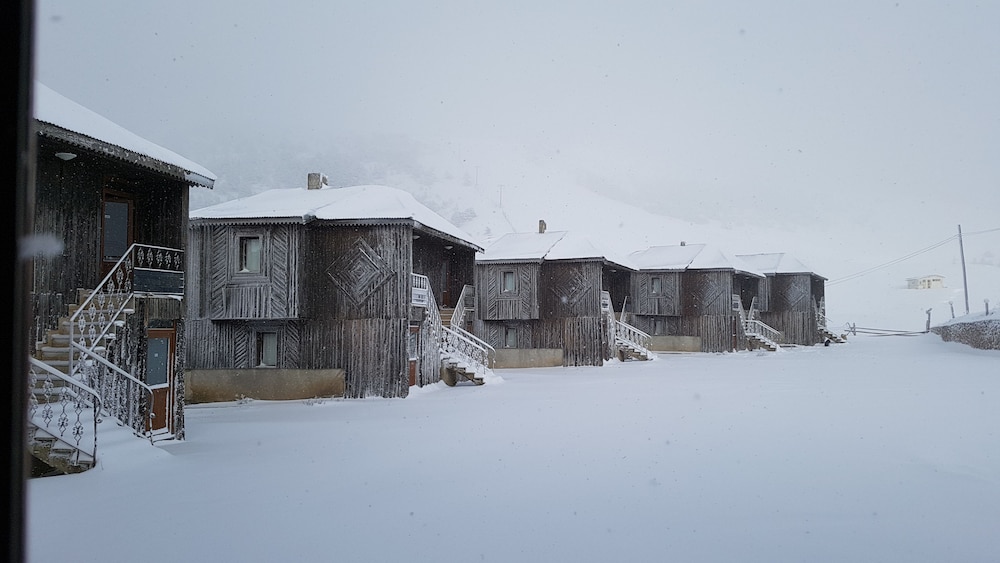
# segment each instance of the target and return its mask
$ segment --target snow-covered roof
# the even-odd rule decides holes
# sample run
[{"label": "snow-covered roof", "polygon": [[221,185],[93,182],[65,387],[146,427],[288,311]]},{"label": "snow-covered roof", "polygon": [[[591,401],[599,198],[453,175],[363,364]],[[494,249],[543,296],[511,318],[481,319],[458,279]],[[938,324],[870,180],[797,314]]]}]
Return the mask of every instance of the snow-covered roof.
[{"label": "snow-covered roof", "polygon": [[33,113],[36,120],[130,152],[140,156],[149,158],[182,169],[184,178],[190,183],[211,188],[217,178],[213,173],[202,166],[143,138],[114,123],[106,118],[57,93],[43,84],[35,82],[34,86]]},{"label": "snow-covered roof", "polygon": [[766,274],[815,274],[810,268],[798,259],[786,253],[760,253],[758,254],[743,254],[737,255],[737,258],[742,259],[745,263]]},{"label": "snow-covered roof", "polygon": [[670,271],[728,269],[761,277],[765,275],[756,268],[737,257],[728,254],[722,250],[713,246],[705,244],[686,244],[669,246],[655,246],[630,254],[629,258],[638,269],[645,270]]},{"label": "snow-covered roof", "polygon": [[597,260],[611,263],[627,268],[635,269],[628,260],[600,248],[588,237],[567,231],[548,231],[541,233],[536,232],[520,233],[508,233],[499,238],[477,257],[478,262],[500,262],[562,260]]},{"label": "snow-covered roof", "polygon": [[286,189],[274,189],[191,211],[189,215],[192,222],[228,221],[281,222],[292,221],[302,223],[318,220],[370,223],[385,221],[411,220],[423,227],[438,232],[465,243],[478,251],[482,248],[471,236],[416,200],[410,193],[394,187],[375,185],[362,185],[338,188],[327,186],[317,189],[298,188]]}]

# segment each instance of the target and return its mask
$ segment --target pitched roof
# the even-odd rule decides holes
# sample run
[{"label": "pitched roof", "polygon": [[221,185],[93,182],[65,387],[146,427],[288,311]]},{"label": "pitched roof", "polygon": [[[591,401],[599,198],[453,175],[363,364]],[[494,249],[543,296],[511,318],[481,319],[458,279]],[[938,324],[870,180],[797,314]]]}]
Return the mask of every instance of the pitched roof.
[{"label": "pitched roof", "polygon": [[499,238],[477,257],[477,262],[510,262],[525,261],[540,262],[544,260],[591,260],[614,264],[629,269],[635,269],[628,260],[600,248],[588,237],[565,231],[548,231],[543,233],[534,232],[522,233],[508,233]]},{"label": "pitched roof", "polygon": [[819,276],[812,271],[809,267],[799,260],[787,253],[760,253],[758,254],[741,254],[736,256],[749,265],[766,274],[807,274]]},{"label": "pitched roof", "polygon": [[475,249],[481,250],[480,245],[468,234],[416,200],[410,193],[394,187],[375,185],[362,185],[338,188],[328,186],[318,189],[296,188],[270,190],[191,211],[189,217],[192,222],[230,222],[234,221],[260,223],[287,222],[306,223],[317,220],[364,224],[409,220],[414,222],[415,227],[435,231]]},{"label": "pitched roof", "polygon": [[[41,135],[57,138],[80,147],[98,151],[110,156],[118,157],[183,179],[193,185],[213,187],[216,176],[204,167],[147,140],[57,93],[39,82],[34,83],[33,113],[36,121],[56,128],[39,127]],[[167,166],[156,166],[157,162]]]},{"label": "pitched roof", "polygon": [[764,277],[763,273],[739,258],[731,255],[714,246],[703,244],[683,244],[685,245],[655,246],[630,254],[629,259],[641,270],[673,271],[727,269],[760,277]]}]

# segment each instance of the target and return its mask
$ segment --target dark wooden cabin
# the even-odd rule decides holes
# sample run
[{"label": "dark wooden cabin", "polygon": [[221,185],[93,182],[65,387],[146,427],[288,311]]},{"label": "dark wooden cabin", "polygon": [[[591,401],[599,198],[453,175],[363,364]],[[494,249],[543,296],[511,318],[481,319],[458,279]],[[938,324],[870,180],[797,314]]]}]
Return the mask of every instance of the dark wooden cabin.
[{"label": "dark wooden cabin", "polygon": [[796,258],[786,253],[737,254],[736,256],[744,262],[765,275],[756,303],[762,320],[782,333],[787,344],[813,345],[822,342],[821,327],[825,325],[820,318],[825,301],[825,277],[818,275]]},{"label": "dark wooden cabin", "polygon": [[626,309],[627,317],[632,324],[651,335],[651,349],[658,351],[685,351],[722,352],[748,348],[749,344],[741,326],[740,308],[748,308],[753,299],[758,296],[763,275],[720,250],[704,244],[683,244],[674,246],[656,246],[628,255],[636,270],[631,277],[632,300]]},{"label": "dark wooden cabin", "polygon": [[189,288],[190,327],[188,334],[189,397],[193,401],[230,401],[242,396],[265,399],[287,399],[337,395],[355,398],[370,396],[405,397],[410,386],[440,381],[441,367],[437,346],[438,308],[453,308],[464,286],[473,283],[475,253],[481,249],[466,234],[403,191],[383,186],[330,187],[322,174],[309,174],[307,188],[277,189],[191,212],[189,267],[194,279]]},{"label": "dark wooden cabin", "polygon": [[600,365],[615,354],[609,333],[608,321],[614,303],[621,304],[626,300],[631,269],[621,261],[610,258],[586,239],[563,231],[547,233],[541,221],[538,233],[511,233],[500,238],[478,257],[476,263],[476,317],[474,328],[475,334],[496,348],[497,367],[520,367]]},{"label": "dark wooden cabin", "polygon": [[[189,188],[194,187],[212,188],[216,176],[203,167],[140,137],[40,84],[35,85],[34,125],[38,137],[31,253],[34,257],[31,290],[33,313],[32,380],[37,387],[45,380],[66,389],[82,385],[76,392],[83,397],[96,390],[105,411],[133,427],[137,434],[178,438],[184,437],[183,416],[184,256],[187,239]],[[49,409],[54,397],[31,402],[32,412]],[[46,429],[33,427],[32,440],[41,440]]]}]

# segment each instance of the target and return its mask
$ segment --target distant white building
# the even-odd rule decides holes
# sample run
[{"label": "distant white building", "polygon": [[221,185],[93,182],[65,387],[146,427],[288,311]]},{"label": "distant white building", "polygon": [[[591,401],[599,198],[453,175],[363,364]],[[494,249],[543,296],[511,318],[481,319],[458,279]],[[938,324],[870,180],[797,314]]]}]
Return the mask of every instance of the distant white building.
[{"label": "distant white building", "polygon": [[933,289],[944,288],[944,277],[936,274],[935,274],[907,279],[907,289]]}]

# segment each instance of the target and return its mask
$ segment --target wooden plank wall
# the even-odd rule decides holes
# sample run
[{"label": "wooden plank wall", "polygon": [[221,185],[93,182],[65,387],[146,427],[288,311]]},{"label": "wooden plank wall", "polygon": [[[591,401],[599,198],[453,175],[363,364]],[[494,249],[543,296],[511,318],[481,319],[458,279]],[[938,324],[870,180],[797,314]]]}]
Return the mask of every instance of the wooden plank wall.
[{"label": "wooden plank wall", "polygon": [[[632,297],[631,304],[626,307],[627,311],[637,315],[662,315],[675,316],[680,314],[681,294],[681,272],[660,272],[642,271],[633,274],[631,292]],[[659,277],[661,281],[661,290],[659,294],[653,296],[651,280],[654,277]]]},{"label": "wooden plank wall", "polygon": [[[194,346],[188,346],[187,358],[192,369],[248,368],[255,358],[253,336],[259,330],[279,332],[279,368],[312,369],[340,368],[345,370],[345,396],[355,398],[369,396],[400,397],[408,393],[408,331],[410,311],[410,228],[400,225],[362,227],[267,227],[267,256],[276,259],[267,269],[268,299],[250,300],[256,290],[249,290],[243,298],[244,309],[234,309],[232,305],[206,307],[209,313],[254,312],[254,319],[214,319],[195,304],[190,309],[198,315],[189,322],[188,333]],[[229,263],[235,231],[228,227],[197,227],[192,229],[192,245],[210,252],[212,262]],[[213,268],[192,291],[203,298],[208,295],[212,301],[224,299],[220,290],[228,276]],[[206,268],[204,259],[188,259],[192,270]],[[284,268],[288,275],[282,278],[275,270]],[[299,318],[295,321],[273,317],[279,315]],[[255,287],[248,282],[237,287]],[[364,275],[352,278],[358,270]]]},{"label": "wooden plank wall", "polygon": [[821,341],[817,326],[814,312],[784,311],[784,312],[761,313],[761,320],[770,326],[783,333],[784,343],[803,345],[813,345]]},{"label": "wooden plank wall", "polygon": [[474,285],[475,252],[471,249],[455,245],[451,242],[424,234],[413,242],[412,272],[427,276],[432,290],[440,307],[454,308],[464,285]]},{"label": "wooden plank wall", "polygon": [[[190,229],[190,242],[192,251],[188,252],[187,267],[190,280],[187,284],[188,294],[194,297],[189,314],[195,318],[210,317],[216,319],[284,319],[297,317],[300,303],[298,252],[303,227],[299,225],[269,225],[252,227],[236,226],[196,226]],[[236,272],[239,238],[248,235],[262,237],[262,270],[260,274],[243,274]]]},{"label": "wooden plank wall", "polygon": [[[537,263],[524,263],[490,264],[475,264],[476,273],[475,280],[476,287],[477,311],[481,320],[526,320],[539,318],[539,278],[541,266]],[[500,278],[503,271],[514,271],[517,279],[517,292],[501,292]]]},{"label": "wooden plank wall", "polygon": [[[102,192],[107,187],[134,197],[134,242],[182,249],[186,247],[188,216],[188,187],[182,182],[165,177],[140,167],[132,166],[82,151],[76,148],[46,139],[40,139],[36,172],[35,213],[33,219],[34,232],[54,235],[64,242],[64,250],[58,257],[34,260],[33,290],[37,293],[58,293],[74,295],[77,288],[94,288],[102,279],[100,268],[102,213]],[[60,150],[67,150],[81,155],[70,161],[62,161],[53,155]]]}]

